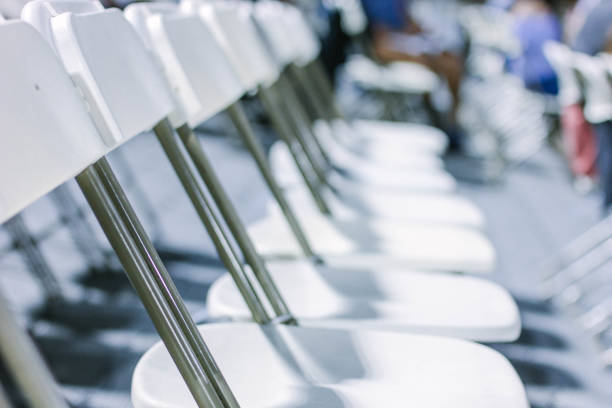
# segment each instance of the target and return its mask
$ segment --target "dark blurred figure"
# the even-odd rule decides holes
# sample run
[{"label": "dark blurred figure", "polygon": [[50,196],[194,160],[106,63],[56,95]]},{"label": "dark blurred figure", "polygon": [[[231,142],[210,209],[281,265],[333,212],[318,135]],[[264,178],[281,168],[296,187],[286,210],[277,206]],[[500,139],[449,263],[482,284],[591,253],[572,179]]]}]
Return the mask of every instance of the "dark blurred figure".
[{"label": "dark blurred figure", "polygon": [[449,124],[447,130],[453,147],[459,147],[462,137],[457,120],[457,115],[460,99],[460,88],[464,72],[464,58],[465,45],[462,34],[459,28],[451,22],[445,21],[439,21],[437,27],[425,26],[413,19],[410,13],[410,0],[361,0],[369,21],[372,43],[375,56],[384,62],[405,61],[420,63],[435,72],[447,82],[452,98],[452,103],[448,118]]}]

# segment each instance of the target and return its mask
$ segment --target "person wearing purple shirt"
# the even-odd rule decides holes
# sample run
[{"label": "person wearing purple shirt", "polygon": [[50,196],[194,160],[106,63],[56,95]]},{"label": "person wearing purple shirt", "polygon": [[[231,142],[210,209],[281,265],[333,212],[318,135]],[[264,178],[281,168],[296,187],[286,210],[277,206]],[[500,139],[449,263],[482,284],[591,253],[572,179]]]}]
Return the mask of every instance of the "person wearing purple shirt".
[{"label": "person wearing purple shirt", "polygon": [[526,87],[533,90],[556,95],[558,88],[556,74],[543,53],[543,45],[548,41],[562,41],[562,29],[559,17],[554,12],[547,2],[538,0],[517,0],[514,5],[512,11],[516,17],[514,28],[514,32],[521,46],[521,55],[508,61],[508,70],[521,78]]}]

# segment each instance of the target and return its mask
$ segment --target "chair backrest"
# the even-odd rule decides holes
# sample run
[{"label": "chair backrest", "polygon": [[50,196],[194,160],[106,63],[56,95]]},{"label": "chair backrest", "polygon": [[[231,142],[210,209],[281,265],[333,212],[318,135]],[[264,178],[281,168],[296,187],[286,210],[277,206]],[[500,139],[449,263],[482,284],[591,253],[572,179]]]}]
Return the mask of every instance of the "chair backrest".
[{"label": "chair backrest", "polygon": [[206,23],[216,37],[244,86],[250,90],[261,84],[268,85],[276,81],[280,73],[280,68],[267,49],[261,35],[252,19],[252,4],[244,1],[218,1],[186,0],[181,3],[182,8],[186,13],[198,14]]},{"label": "chair backrest", "polygon": [[284,24],[286,36],[293,42],[296,52],[296,58],[294,62],[299,66],[303,66],[308,64],[315,60],[319,55],[321,51],[320,43],[315,33],[306,20],[305,16],[297,7],[285,4],[282,8],[279,8],[279,14],[283,17],[279,20]]},{"label": "chair backrest", "polygon": [[574,52],[572,59],[574,67],[583,79],[585,104],[584,109],[585,118],[592,123],[601,123],[612,119],[612,87],[608,78],[605,62],[600,58],[587,55],[582,53]]},{"label": "chair backrest", "polygon": [[368,22],[367,16],[360,0],[330,0],[330,3],[339,10],[341,18],[341,25],[344,32],[350,36],[356,36],[365,32],[367,28]]},{"label": "chair backrest", "polygon": [[550,41],[544,44],[543,49],[544,54],[548,61],[554,69],[557,75],[559,82],[559,92],[558,99],[561,106],[568,106],[582,101],[582,94],[579,82],[573,67],[572,58],[572,51],[564,44],[554,41]]},{"label": "chair backrest", "polygon": [[173,89],[187,114],[189,125],[195,126],[238,100],[248,90],[241,82],[215,37],[199,16],[180,13],[177,5],[166,4],[161,9],[157,3],[139,3],[128,6],[126,16],[135,27],[140,28],[141,36],[149,38],[153,53],[157,56]]},{"label": "chair backrest", "polygon": [[2,126],[2,135],[0,139],[0,223],[17,213],[31,203],[80,172],[108,152],[109,148],[105,145],[87,112],[84,103],[56,55],[43,38],[27,23],[19,21],[0,22],[0,54],[2,58],[2,74],[0,78],[0,122]]},{"label": "chair backrest", "polygon": [[286,27],[282,21],[283,15],[283,5],[275,1],[269,1],[266,0],[255,3],[253,7],[253,17],[258,27],[263,34],[270,51],[281,68],[296,61],[300,56],[300,50],[295,48],[293,41],[287,34]]},{"label": "chair backrest", "polygon": [[123,143],[139,133],[150,129],[163,118],[173,115],[173,122],[180,122],[179,112],[168,85],[160,71],[131,25],[125,19],[121,11],[116,9],[101,10],[99,2],[35,0],[25,6],[22,18],[36,25],[40,32],[50,34],[67,71],[73,76],[88,102],[92,115],[106,142],[111,146]]}]

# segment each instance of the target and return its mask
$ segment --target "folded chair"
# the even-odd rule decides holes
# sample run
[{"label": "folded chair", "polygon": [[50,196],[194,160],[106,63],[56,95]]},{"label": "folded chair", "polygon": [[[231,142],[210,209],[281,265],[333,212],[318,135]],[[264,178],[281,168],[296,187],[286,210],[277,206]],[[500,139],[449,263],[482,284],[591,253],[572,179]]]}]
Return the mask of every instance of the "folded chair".
[{"label": "folded chair", "polygon": [[[493,285],[470,278],[435,275],[413,271],[394,272],[332,269],[306,262],[270,262],[263,264],[225,192],[216,179],[197,140],[191,136],[185,146],[202,173],[246,258],[256,275],[264,276],[263,281],[274,281],[280,292],[287,296],[287,304],[303,324],[318,327],[366,327],[400,331],[405,330],[444,334],[473,339],[503,341],[515,339],[521,329],[516,306],[503,290]],[[145,43],[152,46],[170,80],[179,95],[192,95],[206,105],[208,100],[216,100],[216,109],[207,110],[209,117],[226,108],[258,160],[264,164],[265,174],[271,179],[261,148],[255,143],[249,125],[244,119],[238,98],[241,93],[229,95],[224,90],[241,88],[230,84],[239,83],[237,78],[222,88],[218,72],[226,73],[231,69],[212,35],[198,17],[177,14],[176,6],[169,3],[142,3],[128,6],[125,15],[139,31]],[[232,281],[232,276],[226,275],[215,283],[208,294],[207,301],[209,314],[216,317],[249,318],[250,313]],[[233,22],[232,27],[253,27],[248,12]],[[189,124],[196,125],[205,115],[195,111]],[[196,45],[187,40],[194,37],[200,38]],[[312,253],[306,239],[305,253]],[[423,305],[422,314],[416,311]]]},{"label": "folded chair", "polygon": [[[525,392],[514,370],[501,355],[485,347],[467,342],[442,338],[351,330],[312,329],[289,325],[274,325],[255,291],[249,291],[248,278],[236,280],[252,303],[255,321],[270,324],[259,325],[251,323],[204,325],[194,332],[192,323],[169,277],[106,162],[102,160],[78,175],[84,191],[131,277],[140,279],[134,285],[147,306],[166,345],[156,345],[141,359],[134,374],[132,396],[136,408],[147,407],[329,406],[370,406],[381,401],[390,406],[404,406],[407,400],[423,406],[467,406],[527,407]],[[83,62],[105,62],[95,68],[91,65],[78,65],[90,75],[86,81],[76,80],[91,109],[92,104],[116,118],[116,100],[108,91],[112,88],[131,96],[150,97],[155,109],[158,121],[149,114],[146,97],[136,108],[142,115],[127,115],[135,133],[149,126],[152,118],[159,138],[163,140],[173,137],[167,116],[177,110],[165,104],[170,101],[148,76],[156,65],[149,60],[146,65],[151,69],[128,75],[129,69],[116,71],[112,66],[137,68],[137,61],[147,61],[148,55],[133,52],[138,42],[118,10],[96,11],[99,5],[94,3],[91,11],[75,14],[68,12],[51,18],[52,33],[58,47],[60,55],[78,58]],[[88,137],[85,126],[79,126],[80,135],[65,148],[77,157],[88,152],[82,145]],[[105,50],[117,50],[119,43],[131,50],[109,65]],[[120,72],[128,87],[111,87],[104,81]],[[120,136],[124,133],[111,132],[105,127],[106,137],[100,137],[98,144],[103,152],[111,140],[108,136]],[[44,154],[50,155],[65,145],[41,136],[48,142]],[[22,160],[3,174],[25,171],[31,161]],[[215,242],[223,242],[223,237],[218,225],[210,230]],[[50,50],[45,50],[50,61],[39,62],[35,67],[57,64]],[[45,3],[47,10],[69,7],[69,3]],[[224,260],[232,256],[231,251],[221,245],[217,247]],[[182,182],[189,181],[189,170],[178,170]],[[276,319],[287,322],[296,321],[289,315],[279,315]],[[66,109],[66,105],[46,102],[56,109]],[[202,216],[216,225],[212,212]],[[49,127],[35,129],[48,137]],[[36,4],[23,13],[35,15]],[[125,129],[126,122],[116,122],[116,129]],[[65,87],[76,95],[73,89],[64,76]],[[81,52],[63,54],[74,46]],[[97,156],[85,161],[82,165],[98,160]],[[125,139],[115,139],[114,148]],[[202,207],[209,208],[204,197]],[[175,338],[186,342],[171,342]]]}]

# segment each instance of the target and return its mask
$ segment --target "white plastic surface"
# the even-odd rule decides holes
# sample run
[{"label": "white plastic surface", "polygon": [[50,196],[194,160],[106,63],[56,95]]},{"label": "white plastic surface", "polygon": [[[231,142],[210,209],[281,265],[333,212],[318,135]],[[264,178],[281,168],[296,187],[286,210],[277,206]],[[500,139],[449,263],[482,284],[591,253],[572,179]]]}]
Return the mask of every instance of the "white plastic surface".
[{"label": "white plastic surface", "polygon": [[[355,182],[350,185],[344,183],[345,188],[334,193],[328,189],[323,189],[322,193],[331,209],[334,219],[348,221],[355,221],[361,218],[371,218],[453,224],[482,228],[485,222],[483,214],[473,203],[458,195],[442,191],[425,191],[417,189],[408,192],[400,177],[409,170],[396,169],[397,184],[393,185],[394,179],[375,178],[379,175],[386,175],[394,170],[373,168],[366,173],[358,173],[357,178],[363,182],[361,186]],[[276,144],[272,147],[270,156],[273,170],[278,180],[285,189],[285,193],[295,210],[306,213],[319,211],[284,144]],[[398,193],[397,189],[400,183],[402,187]]]},{"label": "white plastic surface", "polygon": [[0,23],[0,54],[2,58],[2,74],[0,78],[0,121],[4,132],[0,140],[0,223],[9,218],[34,201],[77,174],[104,155],[108,150],[96,130],[73,84],[51,48],[39,34],[27,23],[18,21]]},{"label": "white plastic surface", "polygon": [[[479,208],[465,198],[453,194],[423,193],[416,192],[402,199],[386,200],[385,197],[367,196],[363,199],[347,197],[339,197],[325,190],[323,195],[331,208],[333,219],[346,222],[374,221],[379,220],[389,222],[395,221],[428,224],[438,224],[470,227],[483,230],[486,223],[483,215]],[[309,217],[309,213],[320,213],[307,188],[303,186],[297,186],[286,190],[286,196],[297,213]],[[273,209],[277,208],[271,200],[268,208]]]},{"label": "white plastic surface", "polygon": [[601,123],[612,119],[612,88],[607,74],[606,65],[602,59],[598,57],[593,57],[582,53],[574,52],[572,61],[576,70],[578,70],[584,80],[584,95],[585,99],[584,114],[588,122],[595,124]]},{"label": "white plastic surface", "polygon": [[[161,12],[154,5],[150,7],[146,4],[135,4],[128,7],[126,14],[135,26],[146,26],[146,32],[142,36],[150,38],[154,53],[163,67],[165,74],[188,117],[188,124],[195,126],[226,108],[240,98],[246,91],[209,28],[198,16],[179,13],[178,7],[174,5],[174,12],[170,12],[169,8]],[[137,22],[146,17],[146,23]],[[145,15],[148,9],[149,15]]]},{"label": "white plastic surface", "polygon": [[[62,6],[62,10],[75,10],[51,17],[51,28],[56,49],[69,73],[78,79],[78,83],[89,104],[92,115],[106,142],[110,146],[123,143],[132,137],[153,127],[157,122],[175,112],[176,106],[171,93],[164,78],[131,25],[125,19],[121,11],[114,9],[82,13],[82,2],[46,2],[46,8],[52,8]],[[37,22],[41,20],[40,15],[45,16],[42,11],[38,16],[34,13],[25,15]]]},{"label": "white plastic surface", "polygon": [[320,55],[321,47],[318,38],[305,19],[301,11],[294,6],[288,4],[284,4],[283,12],[279,20],[286,26],[286,33],[292,40],[297,51],[297,57],[295,62],[299,66],[304,66],[314,61]]},{"label": "white plastic surface", "polygon": [[[480,274],[491,273],[495,265],[495,251],[489,240],[480,232],[471,228],[432,223],[402,222],[398,220],[370,220],[362,218],[346,221],[338,221],[313,212],[307,213],[300,212],[298,218],[315,252],[325,260],[326,264],[341,267],[369,267],[420,268],[439,271],[450,271]],[[268,257],[300,257],[302,253],[284,219],[279,213],[270,213],[264,218],[249,226],[248,231],[260,253]]]},{"label": "white plastic surface", "polygon": [[364,56],[357,55],[350,57],[344,67],[349,78],[361,87],[367,90],[414,94],[425,94],[433,92],[439,85],[440,81],[437,75],[426,67],[420,64],[409,62],[396,62],[386,66],[379,64]]},{"label": "white plastic surface", "polygon": [[550,41],[544,44],[543,49],[544,54],[549,62],[556,72],[559,83],[559,93],[557,98],[561,106],[567,106],[581,102],[582,96],[578,80],[574,71],[572,61],[573,55],[571,49],[564,44],[554,41]]},{"label": "white plastic surface", "polygon": [[347,126],[346,122],[338,121],[334,122],[335,127],[342,126],[356,133],[356,139],[354,143],[362,150],[364,155],[373,159],[400,161],[406,151],[429,152],[433,154],[443,154],[448,144],[448,139],[444,132],[434,127],[421,124],[372,120],[354,120]]},{"label": "white plastic surface", "polygon": [[243,1],[210,1],[198,8],[199,14],[212,30],[244,86],[248,90],[254,89],[259,85],[269,85],[276,81],[280,73],[279,66],[265,46],[262,35],[258,31],[252,18],[253,8],[251,4]]},{"label": "white plastic surface", "polygon": [[[248,323],[201,325],[200,330],[241,407],[401,407],[412,406],[424,408],[528,408],[528,404],[524,388],[517,374],[508,361],[496,351],[474,343],[440,337],[366,331],[318,329],[270,325],[263,327]],[[195,404],[163,344],[158,343],[141,358],[134,373],[132,383],[132,400],[135,408],[196,408]]]},{"label": "white plastic surface", "polygon": [[[276,285],[287,302],[289,308],[302,326],[353,329],[368,329],[441,335],[486,342],[503,342],[517,340],[521,325],[517,306],[507,291],[498,285],[485,280],[466,276],[451,276],[418,271],[402,272],[379,269],[366,270],[362,269],[343,270],[313,265],[305,261],[280,261],[267,263]],[[229,274],[225,274],[213,284],[207,295],[207,311],[211,318],[230,318],[242,321],[250,319],[249,311]]]},{"label": "white plastic surface", "polygon": [[283,5],[277,2],[264,0],[256,3],[253,8],[253,16],[257,25],[262,32],[269,50],[281,68],[299,59],[300,51],[299,47],[296,47],[291,36],[287,34],[285,25],[279,22],[280,18],[282,22]]}]

